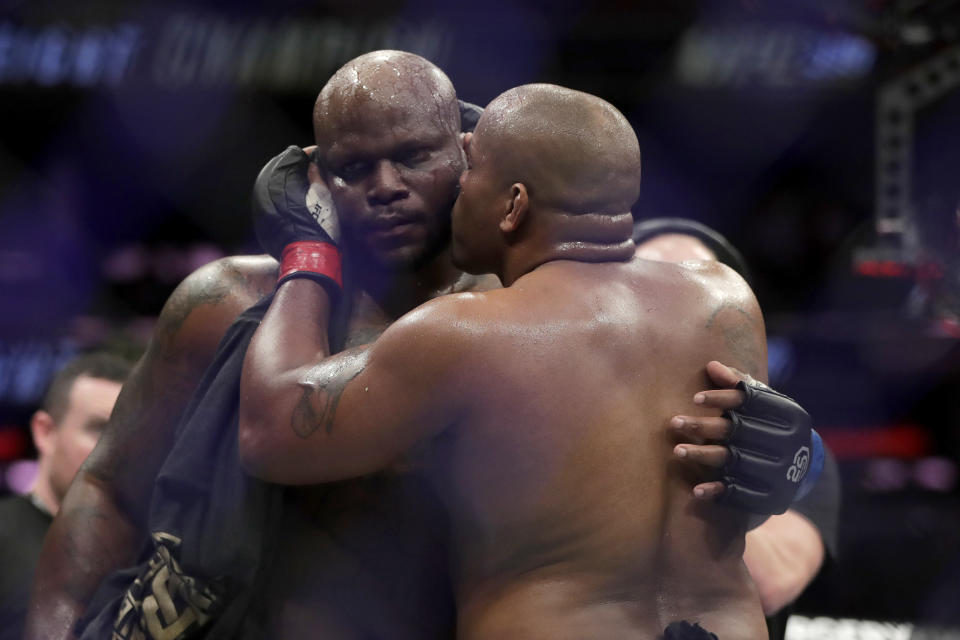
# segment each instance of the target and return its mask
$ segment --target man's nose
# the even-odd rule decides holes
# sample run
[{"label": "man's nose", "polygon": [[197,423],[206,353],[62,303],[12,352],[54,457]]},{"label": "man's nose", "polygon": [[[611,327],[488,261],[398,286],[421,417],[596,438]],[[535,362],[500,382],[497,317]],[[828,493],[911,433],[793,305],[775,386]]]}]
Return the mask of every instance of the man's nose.
[{"label": "man's nose", "polygon": [[368,199],[371,204],[388,204],[396,200],[405,198],[409,195],[409,191],[393,162],[386,160],[380,160],[371,175],[371,181],[368,193]]}]

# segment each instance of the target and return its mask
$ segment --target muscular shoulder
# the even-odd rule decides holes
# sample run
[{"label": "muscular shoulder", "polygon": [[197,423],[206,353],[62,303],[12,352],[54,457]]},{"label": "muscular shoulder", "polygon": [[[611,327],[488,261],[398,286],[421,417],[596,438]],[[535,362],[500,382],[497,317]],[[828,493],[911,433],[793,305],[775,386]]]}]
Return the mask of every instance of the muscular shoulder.
[{"label": "muscular shoulder", "polygon": [[466,338],[482,321],[482,317],[491,303],[491,297],[495,298],[500,289],[491,291],[475,290],[445,295],[431,300],[412,310],[400,318],[382,336],[394,340],[398,338],[412,342],[431,341],[435,344],[457,343],[459,338]]},{"label": "muscular shoulder", "polygon": [[382,359],[389,357],[398,363],[403,362],[406,367],[420,366],[440,370],[454,363],[464,363],[479,348],[478,344],[487,341],[490,328],[490,309],[501,289],[487,292],[473,291],[442,296],[423,304],[404,315],[389,327],[375,343],[375,356]]},{"label": "muscular shoulder", "polygon": [[729,363],[761,380],[766,380],[766,345],[764,321],[758,302],[749,286],[738,273],[724,264],[714,261],[692,262],[678,264],[691,288],[686,294],[694,316],[698,317],[707,337],[713,340],[716,347],[726,352]]},{"label": "muscular shoulder", "polygon": [[198,349],[205,352],[211,348],[215,348],[226,329],[240,313],[272,290],[276,281],[277,262],[268,256],[231,256],[214,261],[194,271],[177,287],[168,299],[161,312],[154,338],[156,345],[167,348]]}]

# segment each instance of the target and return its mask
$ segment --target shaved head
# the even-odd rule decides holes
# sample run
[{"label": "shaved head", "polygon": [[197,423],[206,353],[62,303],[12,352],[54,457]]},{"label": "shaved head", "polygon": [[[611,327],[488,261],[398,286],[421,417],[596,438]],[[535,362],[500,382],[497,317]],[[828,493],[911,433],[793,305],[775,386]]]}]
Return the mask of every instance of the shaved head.
[{"label": "shaved head", "polygon": [[321,91],[313,110],[318,164],[332,197],[352,260],[379,272],[416,269],[438,256],[450,243],[450,210],[456,197],[459,176],[466,165],[460,141],[460,113],[456,94],[448,77],[430,61],[410,53],[388,50],[369,53],[348,62],[334,74]]},{"label": "shaved head", "polygon": [[403,51],[383,50],[365,54],[348,62],[334,74],[322,89],[315,104],[313,116],[316,141],[319,146],[327,147],[340,136],[354,128],[362,128],[369,124],[369,113],[374,110],[382,115],[399,114],[408,119],[413,113],[418,120],[444,129],[454,136],[460,131],[460,117],[456,93],[450,80],[437,66],[420,56]]},{"label": "shaved head", "polygon": [[503,185],[520,182],[527,186],[533,203],[571,213],[621,213],[628,211],[639,195],[640,173],[640,149],[635,133],[623,114],[607,102],[593,95],[549,84],[532,84],[518,87],[503,93],[488,105],[476,129],[471,152],[478,157],[494,156]]}]

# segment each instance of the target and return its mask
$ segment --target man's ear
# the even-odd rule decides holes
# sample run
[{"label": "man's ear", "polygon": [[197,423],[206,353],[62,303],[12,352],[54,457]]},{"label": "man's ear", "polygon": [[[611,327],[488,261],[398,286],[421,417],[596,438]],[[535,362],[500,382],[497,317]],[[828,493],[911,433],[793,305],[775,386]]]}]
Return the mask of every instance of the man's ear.
[{"label": "man's ear", "polygon": [[514,183],[510,188],[510,199],[504,216],[499,223],[500,230],[505,233],[513,233],[522,225],[526,218],[529,210],[529,200],[526,186],[522,183]]},{"label": "man's ear", "polygon": [[466,153],[472,141],[473,136],[473,132],[466,132],[460,134],[461,147],[465,154]]},{"label": "man's ear", "polygon": [[53,444],[53,436],[56,429],[56,425],[51,415],[47,412],[43,410],[37,410],[31,418],[30,423],[31,434],[35,445],[38,451],[42,454],[46,455],[52,452]]}]

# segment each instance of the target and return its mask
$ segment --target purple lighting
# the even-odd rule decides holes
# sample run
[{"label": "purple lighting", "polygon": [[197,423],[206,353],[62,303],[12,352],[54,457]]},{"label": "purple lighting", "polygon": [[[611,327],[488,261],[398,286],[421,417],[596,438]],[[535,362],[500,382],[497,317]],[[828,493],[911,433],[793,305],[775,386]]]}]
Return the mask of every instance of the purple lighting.
[{"label": "purple lighting", "polygon": [[37,462],[34,460],[20,460],[12,463],[8,466],[4,475],[5,482],[12,492],[23,495],[29,491],[34,481],[37,471]]}]

